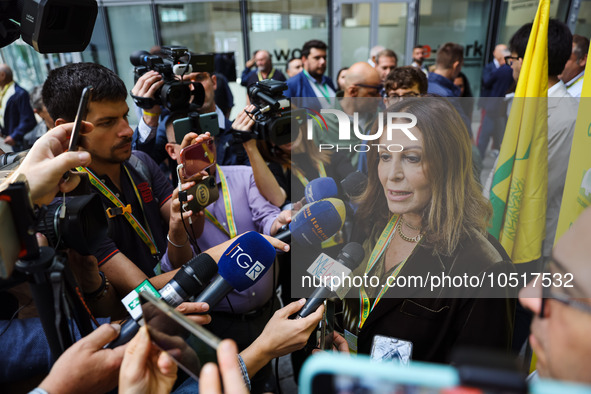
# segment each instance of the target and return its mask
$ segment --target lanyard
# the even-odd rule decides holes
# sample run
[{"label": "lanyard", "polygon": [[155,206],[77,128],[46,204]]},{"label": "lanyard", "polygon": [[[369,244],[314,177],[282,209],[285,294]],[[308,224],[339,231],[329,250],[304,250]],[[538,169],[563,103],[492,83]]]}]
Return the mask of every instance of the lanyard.
[{"label": "lanyard", "polygon": [[[391,240],[399,221],[399,216],[393,215],[381,234],[370,256],[365,271],[365,276],[369,273],[386,250]],[[388,289],[387,285],[382,288],[372,306],[370,300],[363,286],[360,287],[360,308],[359,331],[362,327],[370,313],[372,311]],[[406,259],[398,265],[398,266],[389,277],[396,278],[402,268],[408,259]]]},{"label": "lanyard", "polygon": [[213,224],[231,239],[237,236],[237,232],[233,214],[232,202],[229,191],[226,178],[220,166],[216,164],[216,170],[218,171],[221,183],[222,191],[222,195],[224,203],[226,218],[228,225],[228,230],[225,229],[213,214],[206,209],[204,210],[206,218],[210,220]]},{"label": "lanyard", "polygon": [[[266,79],[272,79],[273,76],[275,71],[275,68],[272,68],[271,72],[269,74]],[[259,71],[257,72],[258,80],[261,81],[265,79],[264,77],[263,79],[261,72]]]},{"label": "lanyard", "polygon": [[[308,180],[299,169],[295,167],[292,167],[292,171],[300,181],[304,187],[310,182]],[[323,163],[319,161],[318,169],[320,178],[321,177],[327,177],[326,171]]]},{"label": "lanyard", "polygon": [[90,182],[95,187],[117,207],[121,209],[123,215],[138,235],[150,250],[150,252],[153,256],[157,256],[159,253],[158,249],[153,239],[146,216],[145,215],[141,198],[133,180],[124,164],[123,166],[130,180],[141,208],[144,218],[147,230],[139,223],[132,213],[130,205],[124,206],[123,204],[101,180],[92,173],[89,168],[81,167],[77,167],[77,171],[86,172],[89,176]]},{"label": "lanyard", "polygon": [[330,102],[330,98],[329,89],[326,83],[319,83],[313,78],[311,76],[306,70],[303,70],[304,74],[310,79],[314,81],[322,95],[323,95],[325,99]]}]

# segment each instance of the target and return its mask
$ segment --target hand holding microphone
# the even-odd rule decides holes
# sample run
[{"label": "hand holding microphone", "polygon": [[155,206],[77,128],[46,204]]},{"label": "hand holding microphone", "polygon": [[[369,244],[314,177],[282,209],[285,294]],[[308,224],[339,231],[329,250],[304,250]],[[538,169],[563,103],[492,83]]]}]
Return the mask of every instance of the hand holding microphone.
[{"label": "hand holding microphone", "polygon": [[304,206],[293,218],[288,229],[274,236],[279,240],[287,242],[292,236],[295,241],[301,245],[318,247],[324,241],[328,239],[340,230],[345,220],[346,214],[345,204],[341,200],[334,198],[327,198]]},{"label": "hand holding microphone", "polygon": [[[322,253],[311,266],[308,270],[317,273],[316,277],[321,276],[329,283],[332,284],[331,277],[334,276],[341,280],[359,265],[363,261],[365,254],[362,246],[356,242],[352,242],[345,245],[337,257],[337,262]],[[307,300],[304,306],[298,313],[298,318],[306,317],[315,311],[319,306],[323,304],[325,299],[334,295],[338,289],[332,289],[327,286],[322,286],[317,288]],[[345,284],[341,283],[341,287]]]},{"label": "hand holding microphone", "polygon": [[197,297],[196,302],[206,302],[212,307],[219,303],[223,298],[233,290],[241,291],[245,290],[253,285],[264,276],[274,262],[276,252],[274,246],[261,235],[255,232],[248,232],[234,239],[233,243],[228,247],[218,262],[218,274],[202,293]]}]

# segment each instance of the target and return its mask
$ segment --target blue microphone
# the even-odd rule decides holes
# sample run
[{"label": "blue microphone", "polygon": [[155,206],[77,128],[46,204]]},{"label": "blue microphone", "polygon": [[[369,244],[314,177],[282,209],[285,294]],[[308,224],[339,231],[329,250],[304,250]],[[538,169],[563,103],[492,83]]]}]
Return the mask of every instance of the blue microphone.
[{"label": "blue microphone", "polygon": [[330,177],[321,177],[313,180],[308,183],[305,188],[305,196],[307,203],[315,202],[326,198],[335,197],[338,195],[338,188],[336,183],[334,179]]},{"label": "blue microphone", "polygon": [[275,235],[275,238],[289,243],[291,238],[301,245],[318,247],[324,241],[328,239],[340,230],[346,218],[346,210],[345,205],[341,200],[334,198],[329,198],[305,205],[293,218],[287,230]]},{"label": "blue microphone", "polygon": [[224,253],[218,263],[218,273],[211,283],[205,288],[201,294],[197,297],[196,302],[207,302],[211,309],[217,304],[228,294],[233,290],[241,291],[245,290],[255,284],[269,269],[273,263],[276,255],[275,249],[263,236],[256,232],[248,232],[235,239],[235,240]]}]

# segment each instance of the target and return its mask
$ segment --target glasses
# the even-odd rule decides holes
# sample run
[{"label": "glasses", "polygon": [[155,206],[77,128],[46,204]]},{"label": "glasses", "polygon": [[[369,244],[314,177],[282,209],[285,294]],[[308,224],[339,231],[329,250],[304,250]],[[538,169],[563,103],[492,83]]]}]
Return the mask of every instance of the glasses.
[{"label": "glasses", "polygon": [[548,299],[552,299],[556,301],[579,310],[586,312],[591,314],[591,305],[574,299],[569,296],[562,294],[552,292],[551,287],[543,286],[542,293],[542,301],[540,309],[539,318],[547,318],[549,315],[548,309],[546,305]]},{"label": "glasses", "polygon": [[401,95],[395,94],[395,93],[388,95],[387,94],[384,98],[389,102],[387,103],[391,104],[397,103],[403,100],[403,98],[408,97],[419,97],[420,95],[419,93],[413,92],[408,92]]},{"label": "glasses", "polygon": [[517,56],[505,56],[504,58],[507,65],[512,66],[514,60],[515,62],[521,58]]},{"label": "glasses", "polygon": [[379,92],[383,89],[383,85],[382,84],[378,85],[374,85],[364,84],[358,83],[360,84],[355,84],[355,86],[363,87],[366,88],[375,89]]}]

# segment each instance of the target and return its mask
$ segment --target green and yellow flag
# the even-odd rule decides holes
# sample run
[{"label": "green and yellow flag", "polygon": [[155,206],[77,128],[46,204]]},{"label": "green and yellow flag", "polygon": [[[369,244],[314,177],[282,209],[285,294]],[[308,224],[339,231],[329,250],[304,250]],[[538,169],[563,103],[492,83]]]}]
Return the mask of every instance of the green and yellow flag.
[{"label": "green and yellow flag", "polygon": [[[555,239],[555,243],[573,223],[586,207],[591,206],[591,111],[589,111],[589,104],[591,104],[591,76],[584,79],[583,86],[572,145],[568,168],[566,178]],[[591,67],[588,61],[585,70],[585,75],[591,75]]]},{"label": "green and yellow flag", "polygon": [[493,217],[489,232],[497,238],[515,263],[523,263],[538,259],[541,255],[545,231],[548,173],[547,97],[548,83],[548,44],[547,39],[549,18],[550,0],[541,0],[532,27],[503,141],[493,179],[490,199],[493,207]]}]

